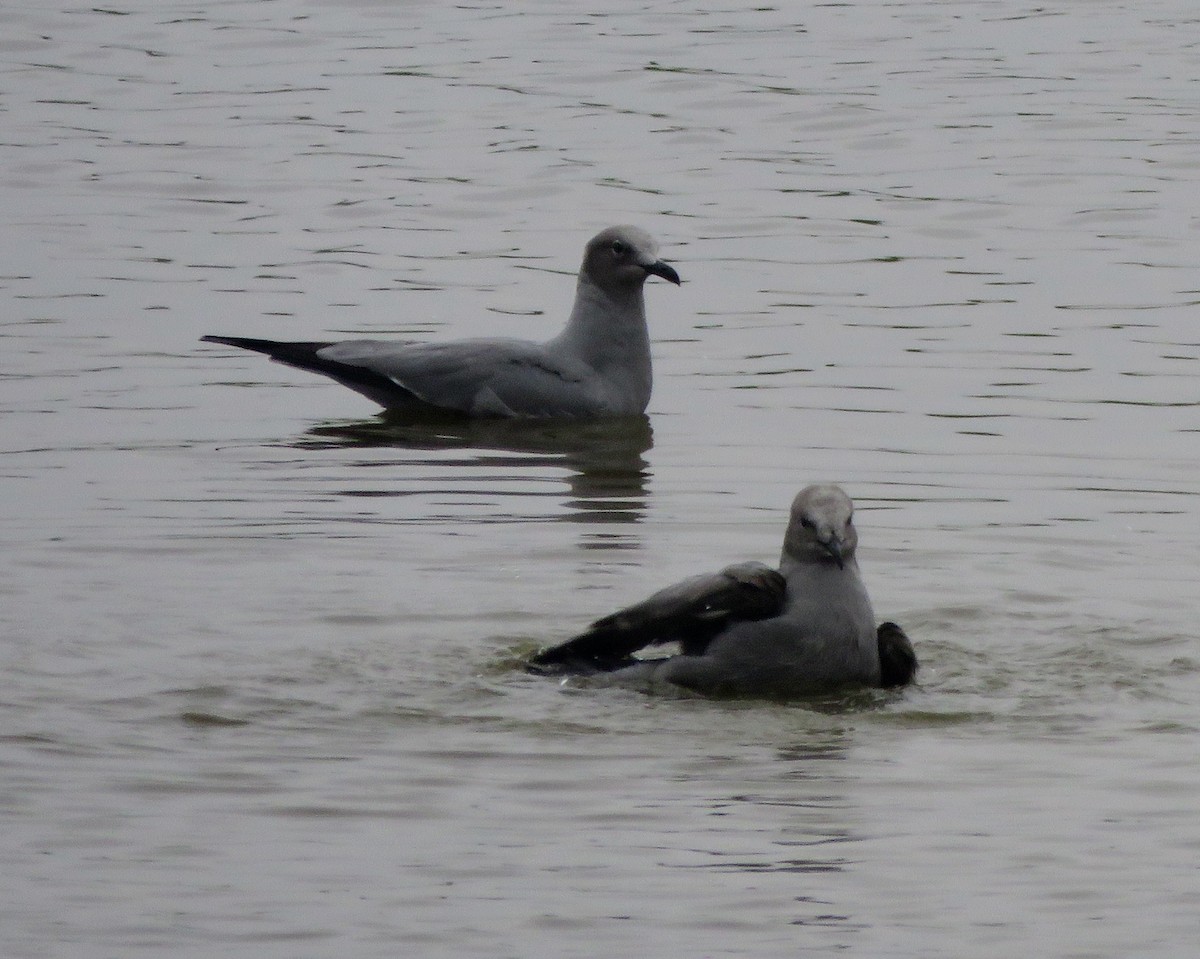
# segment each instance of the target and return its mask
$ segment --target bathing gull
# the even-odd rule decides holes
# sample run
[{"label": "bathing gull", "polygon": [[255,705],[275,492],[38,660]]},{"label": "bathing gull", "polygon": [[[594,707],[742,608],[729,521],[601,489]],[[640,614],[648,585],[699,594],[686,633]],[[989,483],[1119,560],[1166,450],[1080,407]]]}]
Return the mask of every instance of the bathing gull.
[{"label": "bathing gull", "polygon": [[[706,694],[784,698],[853,686],[898,687],[910,683],[918,665],[909,637],[893,622],[876,625],[873,609],[858,569],[852,501],[839,486],[823,484],[806,487],[794,498],[778,571],[756,562],[734,564],[716,573],[696,576],[659,591],[643,601],[595,621],[586,631],[563,643],[537,653],[529,663],[533,672],[559,674],[609,674],[616,679],[667,684]],[[680,654],[661,658],[638,659],[632,655],[644,647],[679,642]]]}]

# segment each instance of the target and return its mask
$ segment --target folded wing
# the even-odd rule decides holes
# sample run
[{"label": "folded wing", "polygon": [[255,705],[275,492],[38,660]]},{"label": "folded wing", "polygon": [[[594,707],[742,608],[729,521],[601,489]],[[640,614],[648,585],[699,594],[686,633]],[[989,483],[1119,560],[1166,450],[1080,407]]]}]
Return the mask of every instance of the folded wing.
[{"label": "folded wing", "polygon": [[442,343],[407,344],[399,348],[393,342],[361,340],[337,343],[320,350],[320,358],[385,378],[427,405],[474,415],[533,417],[575,416],[596,412],[596,374],[568,358],[548,355],[540,344],[512,339],[481,339]]}]

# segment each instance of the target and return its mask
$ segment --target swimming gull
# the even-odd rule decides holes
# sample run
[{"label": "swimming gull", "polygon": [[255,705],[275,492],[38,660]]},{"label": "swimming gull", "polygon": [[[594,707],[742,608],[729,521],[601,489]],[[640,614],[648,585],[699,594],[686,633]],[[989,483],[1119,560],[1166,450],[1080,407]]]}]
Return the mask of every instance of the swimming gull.
[{"label": "swimming gull", "polygon": [[645,231],[628,225],[607,228],[588,241],[578,276],[575,302],[564,330],[545,343],[506,338],[480,338],[440,343],[416,343],[409,341],[351,340],[339,342],[284,342],[244,337],[208,335],[201,340],[262,352],[279,362],[325,375],[389,409],[417,412],[439,410],[479,417],[545,418],[583,418],[644,414],[652,389],[651,357],[643,294],[644,281],[652,274],[679,285],[678,272],[658,258],[656,243]]},{"label": "swimming gull", "polygon": [[[595,621],[586,631],[563,643],[537,653],[529,663],[533,672],[560,674],[608,674],[623,680],[659,682],[706,694],[790,697],[852,686],[899,687],[911,682],[918,665],[909,637],[893,622],[876,625],[872,606],[858,570],[852,501],[838,485],[820,484],[807,487],[794,498],[778,571],[756,562],[733,564],[717,573],[696,576],[659,591],[643,601]],[[638,659],[632,655],[644,647],[679,642],[681,653],[663,658]]]}]

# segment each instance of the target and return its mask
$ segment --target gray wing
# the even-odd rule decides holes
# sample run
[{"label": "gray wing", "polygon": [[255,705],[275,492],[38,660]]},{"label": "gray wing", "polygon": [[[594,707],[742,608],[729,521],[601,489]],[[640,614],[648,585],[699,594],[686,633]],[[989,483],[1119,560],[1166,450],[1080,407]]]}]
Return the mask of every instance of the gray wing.
[{"label": "gray wing", "polygon": [[778,572],[756,561],[731,565],[717,573],[692,577],[658,592],[643,601],[595,621],[586,631],[559,645],[540,652],[531,659],[532,668],[556,667],[569,672],[611,671],[629,665],[633,653],[645,647],[679,641],[686,654],[701,655],[712,638],[734,623],[778,615],[783,606],[787,582]]},{"label": "gray wing", "polygon": [[603,384],[592,369],[579,362],[549,355],[541,344],[513,339],[478,339],[444,343],[398,344],[385,341],[358,340],[335,343],[318,351],[322,359],[362,368],[387,378],[429,405],[470,414],[504,416],[581,416],[603,411]]}]

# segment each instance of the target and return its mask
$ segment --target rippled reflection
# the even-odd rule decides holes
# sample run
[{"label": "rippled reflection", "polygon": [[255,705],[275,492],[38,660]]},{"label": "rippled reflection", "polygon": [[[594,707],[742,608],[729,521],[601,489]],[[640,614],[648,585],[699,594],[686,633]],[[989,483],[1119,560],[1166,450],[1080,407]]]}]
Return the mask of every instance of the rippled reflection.
[{"label": "rippled reflection", "polygon": [[544,476],[549,471],[561,471],[566,490],[554,493],[568,509],[567,519],[576,522],[634,523],[643,518],[646,506],[649,467],[644,455],[653,447],[653,431],[648,418],[641,416],[582,423],[511,420],[473,420],[456,417],[419,418],[388,412],[369,420],[328,423],[313,428],[295,445],[311,449],[389,448],[430,453],[429,465],[443,464],[446,451],[475,450],[474,463],[519,478],[524,475]]}]

